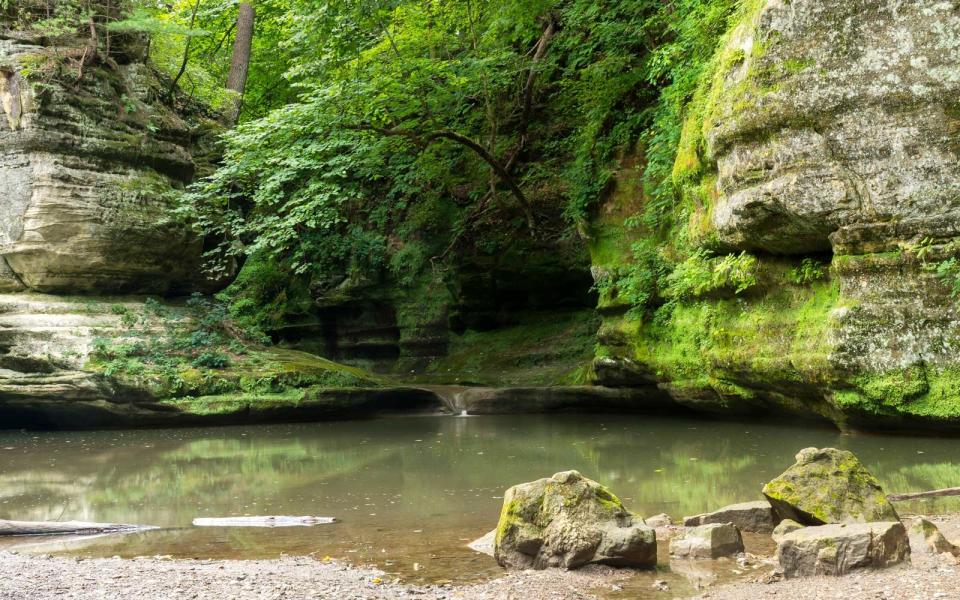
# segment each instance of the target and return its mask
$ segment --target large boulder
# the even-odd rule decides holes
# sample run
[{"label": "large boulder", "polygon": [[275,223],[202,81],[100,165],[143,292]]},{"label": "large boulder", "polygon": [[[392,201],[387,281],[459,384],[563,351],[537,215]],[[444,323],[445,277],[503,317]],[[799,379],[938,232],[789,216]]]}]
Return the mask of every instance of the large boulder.
[{"label": "large boulder", "polygon": [[779,541],[776,556],[783,574],[787,578],[820,575],[842,575],[855,569],[887,567],[909,559],[910,547],[905,527],[899,522],[835,524],[803,528],[784,535]]},{"label": "large boulder", "polygon": [[656,537],[653,529],[644,525],[640,517],[629,512],[618,498],[600,484],[584,477],[578,471],[567,471],[539,480],[514,486],[507,490],[494,541],[494,556],[501,566],[520,569],[557,567],[572,569],[591,563],[623,567],[653,567],[656,563]]},{"label": "large boulder", "polygon": [[729,505],[712,512],[684,518],[684,525],[690,527],[718,523],[732,523],[741,531],[760,533],[768,533],[772,532],[777,521],[770,503],[765,500],[748,502]]},{"label": "large boulder", "polygon": [[870,474],[852,452],[830,448],[805,448],[796,455],[796,463],[779,476],[764,486],[763,493],[780,517],[793,520],[804,525],[819,525],[831,523],[858,523],[882,521],[898,521],[899,517],[874,476]]},{"label": "large boulder", "polygon": [[687,528],[683,536],[670,540],[670,553],[672,557],[695,559],[714,559],[734,555],[744,551],[744,546],[740,532],[734,524],[727,523],[723,524],[716,523]]}]

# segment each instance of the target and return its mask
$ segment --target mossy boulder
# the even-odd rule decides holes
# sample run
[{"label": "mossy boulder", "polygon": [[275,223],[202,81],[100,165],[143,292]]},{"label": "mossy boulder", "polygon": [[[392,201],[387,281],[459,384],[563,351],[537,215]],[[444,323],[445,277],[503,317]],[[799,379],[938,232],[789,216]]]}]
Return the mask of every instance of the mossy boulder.
[{"label": "mossy boulder", "polygon": [[655,566],[657,557],[656,535],[653,529],[645,525],[640,517],[627,510],[619,499],[606,488],[574,471],[567,471],[539,480],[514,486],[507,490],[494,541],[495,558],[501,566],[520,569],[557,567],[572,569],[591,563],[623,567],[651,568]]},{"label": "mossy boulder", "polygon": [[900,521],[897,513],[885,495],[878,481],[851,452],[832,448],[805,448],[796,455],[796,463],[779,476],[764,486],[763,493],[780,517],[793,520],[804,525],[818,525],[838,523],[859,523],[889,521]]}]

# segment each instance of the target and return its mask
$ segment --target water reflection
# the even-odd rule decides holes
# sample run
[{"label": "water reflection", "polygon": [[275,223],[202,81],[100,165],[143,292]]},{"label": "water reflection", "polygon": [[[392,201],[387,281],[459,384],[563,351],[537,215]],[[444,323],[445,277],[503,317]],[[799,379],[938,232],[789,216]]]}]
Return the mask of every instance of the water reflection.
[{"label": "water reflection", "polygon": [[[854,450],[890,491],[922,490],[960,485],[960,466],[953,461],[956,440],[840,435],[832,430],[632,417],[515,417],[409,418],[359,422],[210,429],[39,434],[0,433],[0,518],[39,520],[71,519],[149,524],[168,528],[156,532],[40,547],[86,555],[168,555],[190,557],[275,557],[283,553],[338,556],[378,564],[397,573],[417,573],[427,578],[473,578],[497,571],[491,560],[464,549],[463,544],[494,526],[505,487],[572,467],[612,487],[634,511],[646,515],[665,512],[678,517],[757,497],[762,484],[791,464],[796,450],[808,446],[833,446]],[[342,522],[328,526],[274,530],[190,528],[193,518],[269,514],[335,516]],[[957,512],[958,499],[939,499],[903,507],[906,512]]]}]

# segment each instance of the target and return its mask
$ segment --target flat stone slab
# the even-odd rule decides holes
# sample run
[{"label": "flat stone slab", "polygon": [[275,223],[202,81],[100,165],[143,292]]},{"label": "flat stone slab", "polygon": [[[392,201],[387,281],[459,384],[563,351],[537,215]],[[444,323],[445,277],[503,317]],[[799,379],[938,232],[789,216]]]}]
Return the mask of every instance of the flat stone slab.
[{"label": "flat stone slab", "polygon": [[884,568],[904,562],[910,558],[910,547],[906,530],[901,522],[873,522],[875,523],[835,524],[806,527],[783,535],[779,541],[776,556],[785,577],[790,578],[823,575],[843,575],[853,570],[871,568]]},{"label": "flat stone slab", "polygon": [[733,555],[745,551],[741,535],[737,527],[729,523],[723,524],[710,524],[689,528],[684,533],[682,537],[672,539],[670,543],[670,553],[672,557],[690,559],[714,559]]},{"label": "flat stone slab", "polygon": [[711,524],[733,523],[740,531],[759,533],[771,533],[775,527],[777,519],[769,502],[765,500],[729,505],[712,512],[684,518],[684,525],[690,527]]}]

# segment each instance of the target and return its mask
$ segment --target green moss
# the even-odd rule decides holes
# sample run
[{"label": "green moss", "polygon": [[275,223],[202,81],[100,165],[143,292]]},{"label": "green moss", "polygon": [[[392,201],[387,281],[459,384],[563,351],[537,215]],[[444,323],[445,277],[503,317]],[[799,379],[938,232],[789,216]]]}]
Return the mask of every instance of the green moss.
[{"label": "green moss", "polygon": [[615,513],[626,512],[621,500],[603,485],[599,485],[596,489],[595,496],[598,502],[607,510]]},{"label": "green moss", "polygon": [[202,416],[239,414],[255,410],[263,410],[279,407],[297,407],[303,399],[304,390],[291,389],[281,393],[269,394],[257,394],[231,393],[227,394],[182,398],[162,401],[162,404],[175,408],[184,414]]},{"label": "green moss", "polygon": [[[650,366],[657,375],[680,390],[701,391],[733,404],[765,399],[791,409],[799,408],[796,397],[785,390],[805,389],[812,400],[817,390],[833,381],[828,357],[832,349],[829,334],[832,312],[843,303],[836,280],[820,280],[805,286],[766,285],[779,281],[794,262],[780,259],[764,259],[760,264],[758,290],[741,298],[704,299],[685,302],[672,302],[662,307],[649,319],[622,319],[605,321],[604,328],[612,328],[627,345],[606,351],[626,353],[633,359]],[[807,406],[817,411],[826,411],[826,406]]]},{"label": "green moss", "polygon": [[499,546],[504,539],[509,536],[513,529],[521,525],[523,521],[521,514],[523,506],[519,500],[514,500],[510,501],[505,501],[502,508],[495,535],[495,545]]},{"label": "green moss", "polygon": [[596,332],[599,324],[592,309],[560,312],[523,312],[516,315],[519,325],[482,332],[469,330],[463,334],[451,336],[447,355],[432,362],[415,380],[436,383],[477,383],[491,385],[554,385],[571,384],[584,380],[587,366],[592,358]]},{"label": "green moss", "polygon": [[783,66],[786,72],[792,74],[797,74],[811,67],[815,64],[814,61],[807,59],[790,58],[784,61]]}]

